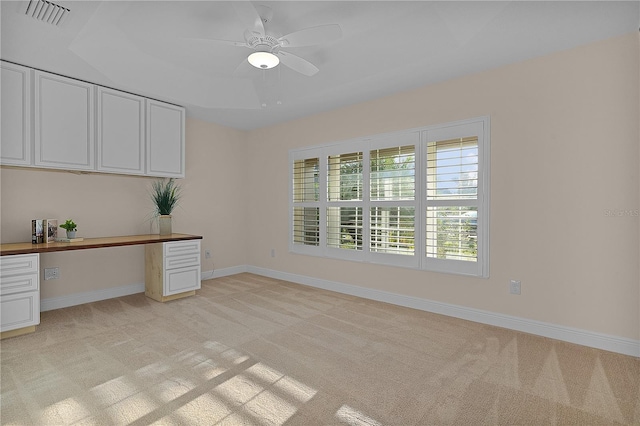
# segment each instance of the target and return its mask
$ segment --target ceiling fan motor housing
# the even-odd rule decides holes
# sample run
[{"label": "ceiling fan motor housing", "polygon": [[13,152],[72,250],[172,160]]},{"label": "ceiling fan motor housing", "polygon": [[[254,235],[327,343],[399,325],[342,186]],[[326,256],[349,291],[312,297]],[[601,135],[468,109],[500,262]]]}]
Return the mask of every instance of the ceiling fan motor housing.
[{"label": "ceiling fan motor housing", "polygon": [[274,37],[268,35],[260,36],[253,35],[247,39],[247,45],[257,51],[271,52],[275,54],[281,48],[281,43]]}]

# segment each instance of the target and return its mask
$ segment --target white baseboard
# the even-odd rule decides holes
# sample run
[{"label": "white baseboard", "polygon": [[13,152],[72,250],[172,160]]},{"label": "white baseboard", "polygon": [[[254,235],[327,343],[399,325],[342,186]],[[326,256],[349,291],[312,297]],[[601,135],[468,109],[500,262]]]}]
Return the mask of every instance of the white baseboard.
[{"label": "white baseboard", "polygon": [[[68,307],[134,294],[145,292],[145,283],[134,284],[111,288],[79,293],[47,299],[41,299],[40,308],[41,312]],[[201,280],[211,279],[247,272],[247,265],[238,266],[208,271],[203,271],[201,275]]]},{"label": "white baseboard", "polygon": [[347,284],[257,267],[249,266],[247,272],[350,295],[449,316],[537,335],[595,348],[637,357],[640,357],[640,341],[626,338],[608,335],[544,322],[445,303]]},{"label": "white baseboard", "polygon": [[244,265],[239,265],[241,266],[237,266],[207,271],[203,271],[201,275],[201,280],[206,280],[228,276],[237,274],[245,272],[248,272],[248,266]]},{"label": "white baseboard", "polygon": [[[350,295],[458,318],[528,333],[636,357],[640,357],[640,341],[528,319],[414,297],[301,275],[246,265],[232,267],[202,272],[201,279],[206,280],[247,272]],[[41,300],[41,311],[47,311],[123,296],[144,292],[144,283],[140,283]]]},{"label": "white baseboard", "polygon": [[40,312],[68,307],[103,300],[140,293],[145,291],[145,283],[137,283],[128,285],[99,290],[92,291],[45,299],[41,299],[40,304]]}]

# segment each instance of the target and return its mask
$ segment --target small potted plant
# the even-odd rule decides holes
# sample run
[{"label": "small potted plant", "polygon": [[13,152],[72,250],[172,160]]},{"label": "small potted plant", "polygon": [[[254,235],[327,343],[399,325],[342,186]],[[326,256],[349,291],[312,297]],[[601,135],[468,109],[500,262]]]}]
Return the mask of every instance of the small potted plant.
[{"label": "small potted plant", "polygon": [[151,198],[155,206],[154,214],[159,218],[159,235],[168,235],[172,233],[171,218],[172,211],[177,206],[181,196],[181,187],[175,183],[174,178],[153,181],[151,194]]},{"label": "small potted plant", "polygon": [[58,226],[66,230],[66,232],[67,238],[72,239],[70,238],[75,238],[77,227],[76,223],[73,220],[69,219],[64,223]]}]

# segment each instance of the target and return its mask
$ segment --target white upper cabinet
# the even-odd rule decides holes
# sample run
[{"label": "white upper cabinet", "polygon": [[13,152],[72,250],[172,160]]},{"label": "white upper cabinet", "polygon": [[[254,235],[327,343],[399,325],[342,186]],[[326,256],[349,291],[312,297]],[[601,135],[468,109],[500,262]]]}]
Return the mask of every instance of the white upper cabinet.
[{"label": "white upper cabinet", "polygon": [[148,99],[146,105],[146,142],[147,174],[152,176],[171,177],[181,178],[185,176],[185,108],[178,106]]},{"label": "white upper cabinet", "polygon": [[0,163],[6,165],[17,165],[21,166],[30,165],[32,160],[31,149],[31,69],[5,62],[0,62],[0,107],[1,127]]},{"label": "white upper cabinet", "polygon": [[139,175],[145,174],[145,98],[119,91],[98,86],[97,91],[97,171]]},{"label": "white upper cabinet", "polygon": [[1,94],[1,114],[0,165],[7,165],[70,170],[95,171],[106,173],[183,178],[185,174],[185,111],[183,107],[100,86],[66,77],[6,62],[0,60]]},{"label": "white upper cabinet", "polygon": [[35,71],[35,115],[35,167],[48,167],[75,170],[94,170],[94,105],[94,85],[80,81],[40,71]]}]

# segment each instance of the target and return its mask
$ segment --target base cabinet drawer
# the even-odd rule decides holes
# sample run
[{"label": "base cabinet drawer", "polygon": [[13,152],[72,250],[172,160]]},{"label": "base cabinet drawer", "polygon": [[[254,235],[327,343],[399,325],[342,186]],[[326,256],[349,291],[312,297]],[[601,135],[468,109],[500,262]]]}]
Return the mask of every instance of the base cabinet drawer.
[{"label": "base cabinet drawer", "polygon": [[39,291],[35,291],[2,296],[0,303],[0,332],[31,326],[40,324],[40,302]]},{"label": "base cabinet drawer", "polygon": [[168,270],[165,273],[165,278],[164,285],[165,283],[164,295],[168,296],[188,291],[196,290],[201,288],[200,265],[195,266]]},{"label": "base cabinet drawer", "polygon": [[2,256],[0,259],[0,277],[4,278],[9,276],[13,276],[27,274],[38,274],[39,266],[39,254],[27,254],[25,255],[18,255]]},{"label": "base cabinet drawer", "polygon": [[184,241],[168,242],[164,243],[164,256],[167,257],[190,254],[197,254],[199,257],[201,249],[200,248],[201,244],[200,240],[190,240],[188,241]]},{"label": "base cabinet drawer", "polygon": [[200,266],[200,251],[195,253],[176,256],[171,256],[165,257],[164,266],[166,270],[178,268],[182,268],[192,266]]},{"label": "base cabinet drawer", "polygon": [[39,277],[37,272],[35,273],[5,277],[0,278],[0,295],[6,295],[24,292],[37,291],[39,290]]}]

